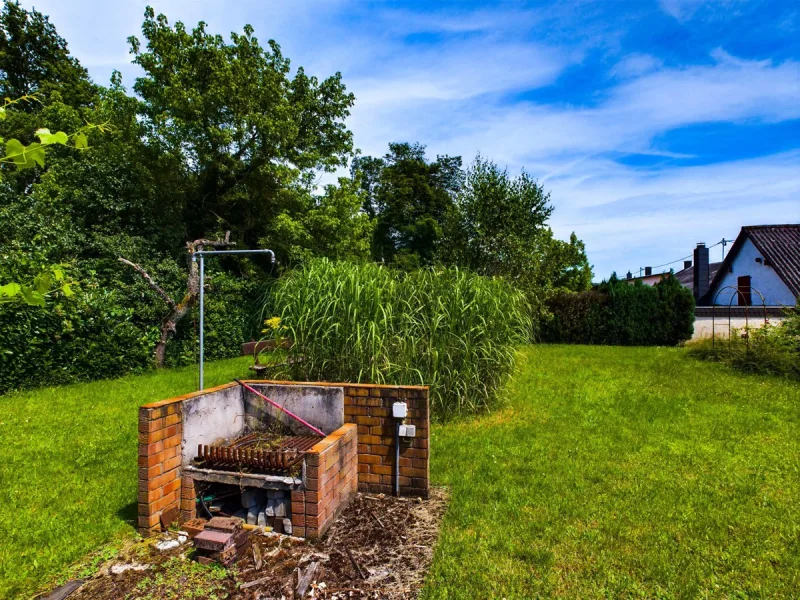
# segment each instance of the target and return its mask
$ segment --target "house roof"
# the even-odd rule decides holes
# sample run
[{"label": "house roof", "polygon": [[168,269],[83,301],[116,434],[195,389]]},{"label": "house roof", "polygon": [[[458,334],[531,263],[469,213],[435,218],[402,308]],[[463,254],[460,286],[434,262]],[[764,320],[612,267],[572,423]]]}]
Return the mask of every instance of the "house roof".
[{"label": "house roof", "polygon": [[710,287],[711,292],[715,289],[729,270],[731,264],[744,244],[745,240],[749,238],[756,248],[786,285],[794,296],[800,297],[800,224],[786,224],[780,225],[745,226],[741,230],[728,254],[712,279]]},{"label": "house roof", "polygon": [[[691,290],[694,289],[693,281],[694,277],[694,265],[677,272],[674,275],[681,285]],[[709,263],[709,280],[713,280],[716,274],[723,263],[723,262]]]}]

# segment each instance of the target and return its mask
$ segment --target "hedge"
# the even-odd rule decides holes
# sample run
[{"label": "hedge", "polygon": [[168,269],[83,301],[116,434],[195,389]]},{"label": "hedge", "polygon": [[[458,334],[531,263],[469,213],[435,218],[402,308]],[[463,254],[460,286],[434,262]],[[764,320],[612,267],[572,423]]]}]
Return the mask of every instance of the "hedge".
[{"label": "hedge", "polygon": [[691,338],[693,332],[694,312],[694,299],[692,293],[684,287],[670,274],[654,286],[648,286],[638,282],[630,284],[615,277],[586,292],[559,292],[550,297],[546,303],[550,316],[545,322],[542,331],[542,341],[554,343],[590,344],[605,345],[676,345]]},{"label": "hedge", "polygon": [[[109,378],[153,368],[153,349],[158,338],[160,321],[167,312],[165,304],[135,275],[122,272],[119,279],[113,281],[90,274],[81,277],[74,296],[53,299],[43,308],[18,304],[0,304],[0,394],[17,389]],[[206,297],[206,358],[210,360],[239,355],[243,342],[258,336],[264,283],[253,279],[246,279],[225,273],[212,271]],[[196,308],[179,323],[177,333],[168,344],[166,362],[169,367],[197,361],[197,312]],[[180,290],[180,280],[176,278],[172,287],[176,292]]]}]

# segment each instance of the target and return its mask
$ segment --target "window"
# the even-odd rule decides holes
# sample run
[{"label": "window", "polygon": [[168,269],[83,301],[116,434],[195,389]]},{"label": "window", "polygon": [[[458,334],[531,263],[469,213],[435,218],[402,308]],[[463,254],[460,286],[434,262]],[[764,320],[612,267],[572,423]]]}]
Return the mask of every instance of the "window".
[{"label": "window", "polygon": [[738,306],[748,306],[752,305],[751,298],[751,276],[747,275],[743,276],[739,276],[737,280],[738,296]]}]

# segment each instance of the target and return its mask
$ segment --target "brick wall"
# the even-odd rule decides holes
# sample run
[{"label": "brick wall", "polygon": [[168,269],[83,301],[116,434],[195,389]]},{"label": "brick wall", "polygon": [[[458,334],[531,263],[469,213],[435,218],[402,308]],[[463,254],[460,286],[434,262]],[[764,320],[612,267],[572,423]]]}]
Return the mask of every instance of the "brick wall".
[{"label": "brick wall", "polygon": [[400,464],[400,495],[429,497],[429,435],[430,425],[429,402],[429,388],[425,386],[396,386],[365,384],[273,381],[253,380],[250,384],[301,385],[320,385],[344,387],[345,422],[357,424],[358,438],[358,478],[360,491],[391,494],[394,488],[395,440],[396,421],[392,416],[392,404],[401,400],[408,404],[408,417],[405,422],[416,426],[416,437],[410,442],[401,441]]},{"label": "brick wall", "polygon": [[306,453],[306,477],[304,490],[291,492],[292,505],[291,511],[293,534],[302,537],[317,537],[322,535],[334,521],[339,511],[346,506],[357,491],[358,481],[357,427],[353,424],[346,424],[322,440]]},{"label": "brick wall", "polygon": [[181,484],[182,405],[179,399],[175,399],[140,407],[139,414],[138,489],[138,530],[145,536],[160,530],[160,518],[165,511],[179,507]]},{"label": "brick wall", "polygon": [[[409,442],[401,441],[400,456],[400,491],[401,495],[429,497],[429,394],[427,386],[392,386],[365,384],[312,383],[256,380],[248,383],[255,384],[335,386],[344,389],[345,425],[329,437],[337,441],[324,440],[314,448],[308,458],[306,474],[309,483],[306,492],[293,492],[293,528],[297,535],[321,535],[330,524],[341,501],[357,485],[358,491],[393,494],[395,457],[395,419],[391,416],[393,402],[404,401],[408,406],[407,424],[416,425],[416,437]],[[180,509],[181,522],[195,516],[195,492],[193,480],[190,476],[181,477],[182,412],[184,400],[237,385],[233,383],[143,406],[139,411],[139,458],[138,529],[144,536],[160,531],[160,518],[165,511]],[[344,461],[344,469],[328,473],[334,460]],[[338,493],[339,503],[333,500]]]}]

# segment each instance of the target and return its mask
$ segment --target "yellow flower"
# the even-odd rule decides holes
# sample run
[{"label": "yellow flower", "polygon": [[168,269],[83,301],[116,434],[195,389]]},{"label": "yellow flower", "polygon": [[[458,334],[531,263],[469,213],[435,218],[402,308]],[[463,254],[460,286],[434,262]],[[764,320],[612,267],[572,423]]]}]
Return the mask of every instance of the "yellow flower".
[{"label": "yellow flower", "polygon": [[274,330],[279,328],[281,323],[281,318],[278,316],[265,320],[264,323],[265,325]]}]

